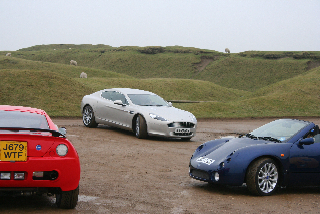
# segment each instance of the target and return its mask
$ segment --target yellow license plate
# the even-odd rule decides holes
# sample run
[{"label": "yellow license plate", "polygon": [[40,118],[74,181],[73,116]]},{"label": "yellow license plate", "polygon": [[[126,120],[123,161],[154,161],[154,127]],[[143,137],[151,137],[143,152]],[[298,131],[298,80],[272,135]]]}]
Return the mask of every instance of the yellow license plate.
[{"label": "yellow license plate", "polygon": [[0,141],[0,161],[26,161],[27,159],[27,142],[8,141]]}]

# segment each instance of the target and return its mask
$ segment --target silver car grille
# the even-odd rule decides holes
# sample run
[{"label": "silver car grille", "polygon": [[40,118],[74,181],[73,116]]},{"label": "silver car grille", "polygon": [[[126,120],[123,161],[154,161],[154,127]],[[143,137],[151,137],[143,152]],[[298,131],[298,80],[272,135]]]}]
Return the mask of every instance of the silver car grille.
[{"label": "silver car grille", "polygon": [[190,122],[175,122],[168,124],[168,127],[185,128],[194,128],[195,126],[195,124]]},{"label": "silver car grille", "polygon": [[192,136],[193,134],[193,132],[189,132],[191,133],[174,133],[175,136]]}]

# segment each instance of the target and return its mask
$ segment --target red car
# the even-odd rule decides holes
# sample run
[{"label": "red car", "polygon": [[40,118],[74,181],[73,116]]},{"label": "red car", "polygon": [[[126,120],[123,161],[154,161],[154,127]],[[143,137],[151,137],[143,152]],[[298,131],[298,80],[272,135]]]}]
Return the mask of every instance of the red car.
[{"label": "red car", "polygon": [[80,163],[78,153],[70,141],[66,139],[66,132],[65,128],[58,128],[43,110],[29,107],[0,105],[0,192],[4,191],[17,192],[20,194],[42,194],[44,193],[56,195],[56,202],[58,207],[70,209],[75,207],[78,201],[80,174]]}]

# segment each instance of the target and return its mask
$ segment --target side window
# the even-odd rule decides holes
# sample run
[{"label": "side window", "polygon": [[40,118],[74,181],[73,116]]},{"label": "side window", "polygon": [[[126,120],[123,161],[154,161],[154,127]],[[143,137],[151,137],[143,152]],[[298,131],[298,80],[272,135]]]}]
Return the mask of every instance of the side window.
[{"label": "side window", "polygon": [[123,104],[128,104],[128,103],[124,95],[120,93],[116,92],[114,94],[113,100],[114,99],[113,101],[117,100],[121,100]]},{"label": "side window", "polygon": [[112,91],[105,91],[101,93],[101,97],[102,97],[106,99],[113,101],[117,100],[121,100],[123,104],[127,104],[128,106],[128,102],[124,95],[118,92]]},{"label": "side window", "polygon": [[318,125],[314,125],[316,126],[310,130],[308,134],[306,134],[304,138],[314,138],[315,142],[316,143],[320,143],[320,134],[319,127]]},{"label": "side window", "polygon": [[115,93],[112,91],[105,91],[101,93],[101,97],[109,100],[112,100],[112,93]]}]

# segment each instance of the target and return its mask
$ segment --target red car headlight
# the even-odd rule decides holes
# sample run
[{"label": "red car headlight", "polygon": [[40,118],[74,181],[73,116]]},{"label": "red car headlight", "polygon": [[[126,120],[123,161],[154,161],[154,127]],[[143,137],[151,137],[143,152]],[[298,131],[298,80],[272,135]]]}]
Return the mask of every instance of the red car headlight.
[{"label": "red car headlight", "polygon": [[61,144],[57,146],[56,149],[56,153],[60,156],[65,156],[68,152],[68,148],[65,144]]}]

